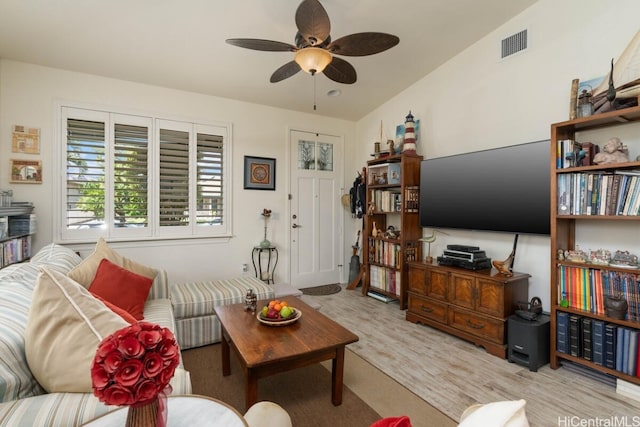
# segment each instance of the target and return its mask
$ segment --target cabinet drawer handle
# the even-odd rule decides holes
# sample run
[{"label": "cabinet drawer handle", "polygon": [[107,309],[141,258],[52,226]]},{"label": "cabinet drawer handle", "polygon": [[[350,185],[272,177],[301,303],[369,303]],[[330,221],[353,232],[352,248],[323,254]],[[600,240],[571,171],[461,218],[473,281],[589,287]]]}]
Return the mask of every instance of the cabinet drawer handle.
[{"label": "cabinet drawer handle", "polygon": [[433,309],[425,306],[421,306],[421,310],[426,312],[429,313],[433,312],[435,310]]},{"label": "cabinet drawer handle", "polygon": [[470,321],[467,318],[466,322],[467,326],[474,329],[483,329],[485,325],[483,324],[475,324]]}]

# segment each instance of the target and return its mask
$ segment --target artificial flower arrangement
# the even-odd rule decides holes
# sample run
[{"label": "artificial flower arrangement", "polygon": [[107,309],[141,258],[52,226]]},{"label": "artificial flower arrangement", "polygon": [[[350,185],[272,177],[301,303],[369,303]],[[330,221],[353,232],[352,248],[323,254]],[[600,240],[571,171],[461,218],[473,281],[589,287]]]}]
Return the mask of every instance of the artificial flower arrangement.
[{"label": "artificial flower arrangement", "polygon": [[[102,402],[108,405],[127,406],[134,408],[142,407],[156,401],[161,393],[164,398],[171,390],[169,383],[179,363],[179,349],[174,334],[168,329],[152,323],[142,321],[121,329],[106,337],[99,345],[91,367],[91,373],[94,395]],[[167,405],[160,405],[158,415]]]}]

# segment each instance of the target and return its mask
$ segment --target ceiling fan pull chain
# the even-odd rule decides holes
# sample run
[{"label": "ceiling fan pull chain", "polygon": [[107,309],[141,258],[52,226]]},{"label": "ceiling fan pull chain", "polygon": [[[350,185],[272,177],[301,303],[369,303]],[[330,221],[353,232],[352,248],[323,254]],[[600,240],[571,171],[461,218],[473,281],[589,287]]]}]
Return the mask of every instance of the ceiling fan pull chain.
[{"label": "ceiling fan pull chain", "polygon": [[314,95],[313,93],[314,99],[314,112],[316,109],[316,77],[317,76],[313,75],[314,89]]}]

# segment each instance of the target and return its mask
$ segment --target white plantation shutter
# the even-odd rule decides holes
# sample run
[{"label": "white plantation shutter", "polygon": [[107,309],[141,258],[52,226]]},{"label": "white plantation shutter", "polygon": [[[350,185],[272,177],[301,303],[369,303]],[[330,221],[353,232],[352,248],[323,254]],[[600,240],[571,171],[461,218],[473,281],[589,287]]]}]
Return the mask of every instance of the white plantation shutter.
[{"label": "white plantation shutter", "polygon": [[230,194],[230,130],[228,126],[214,126],[60,106],[63,133],[64,175],[62,190],[64,196],[58,212],[63,212],[59,235],[62,240],[92,240],[97,236],[127,240],[144,237],[151,238],[229,237],[231,233]]},{"label": "white plantation shutter", "polygon": [[203,225],[222,224],[224,208],[223,189],[224,164],[223,149],[223,136],[219,135],[211,135],[203,133],[197,133],[197,147],[196,151],[197,161],[197,209],[196,220],[198,225]]},{"label": "white plantation shutter", "polygon": [[73,230],[99,227],[104,224],[105,174],[106,161],[105,159],[106,123],[98,121],[67,118],[66,123],[66,181],[65,185],[66,211],[66,221],[65,228]]},{"label": "white plantation shutter", "polygon": [[160,129],[159,146],[160,163],[159,172],[159,226],[189,226],[189,143],[190,137],[189,132],[165,129]]},{"label": "white plantation shutter", "polygon": [[149,131],[148,127],[116,123],[114,127],[113,172],[113,223],[114,227],[148,227],[149,223],[148,214],[148,181]]}]

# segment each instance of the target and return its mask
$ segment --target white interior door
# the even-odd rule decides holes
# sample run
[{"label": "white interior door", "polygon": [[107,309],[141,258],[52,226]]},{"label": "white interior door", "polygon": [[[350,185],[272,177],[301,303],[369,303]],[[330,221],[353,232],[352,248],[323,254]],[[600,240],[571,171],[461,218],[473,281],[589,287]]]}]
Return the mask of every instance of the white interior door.
[{"label": "white interior door", "polygon": [[342,139],[338,137],[307,132],[291,130],[290,134],[291,186],[290,213],[290,252],[290,282],[292,286],[300,288],[340,282],[342,262],[342,250],[343,230],[340,200],[340,191],[342,179]]}]

